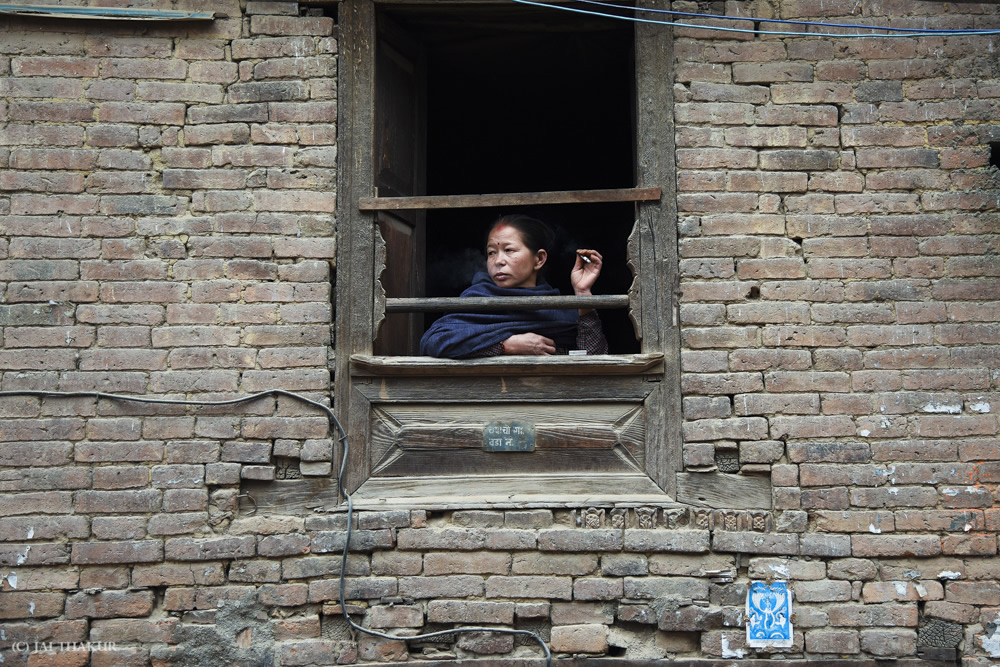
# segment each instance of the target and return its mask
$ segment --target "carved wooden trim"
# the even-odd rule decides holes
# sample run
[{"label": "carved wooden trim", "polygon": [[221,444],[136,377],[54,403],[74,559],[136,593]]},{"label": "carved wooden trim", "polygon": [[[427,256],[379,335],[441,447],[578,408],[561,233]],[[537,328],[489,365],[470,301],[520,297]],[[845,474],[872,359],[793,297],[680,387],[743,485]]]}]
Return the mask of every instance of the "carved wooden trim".
[{"label": "carved wooden trim", "polygon": [[632,323],[636,338],[641,341],[642,337],[641,284],[639,277],[640,253],[640,237],[639,233],[640,219],[637,219],[627,240],[627,259],[626,264],[632,273],[633,279],[627,293],[629,302],[628,316]]},{"label": "carved wooden trim", "polygon": [[376,340],[381,326],[385,319],[386,311],[386,292],[381,281],[381,277],[386,268],[387,246],[377,222],[373,225],[374,247],[374,286],[372,341]]}]

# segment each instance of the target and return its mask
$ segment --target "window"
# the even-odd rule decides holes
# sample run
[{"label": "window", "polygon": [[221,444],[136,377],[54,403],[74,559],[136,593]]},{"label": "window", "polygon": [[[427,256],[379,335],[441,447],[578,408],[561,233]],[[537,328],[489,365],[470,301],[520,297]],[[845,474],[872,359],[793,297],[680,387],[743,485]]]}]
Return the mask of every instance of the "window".
[{"label": "window", "polygon": [[[606,497],[612,500],[669,500],[680,458],[677,334],[673,297],[676,264],[669,31],[510,3],[418,3],[345,0],[340,7],[339,159],[335,407],[352,442],[346,484],[357,503],[438,502],[445,504],[554,504],[561,497]],[[504,358],[454,361],[415,356],[419,337],[444,302],[469,283],[487,225],[500,214],[520,211],[539,216],[559,228],[572,247],[597,247],[605,257],[599,310],[613,354],[597,357]],[[513,439],[515,451],[493,451],[488,435],[504,428],[528,435]],[[569,271],[556,265],[549,273],[554,284],[571,294],[558,280]]]}]

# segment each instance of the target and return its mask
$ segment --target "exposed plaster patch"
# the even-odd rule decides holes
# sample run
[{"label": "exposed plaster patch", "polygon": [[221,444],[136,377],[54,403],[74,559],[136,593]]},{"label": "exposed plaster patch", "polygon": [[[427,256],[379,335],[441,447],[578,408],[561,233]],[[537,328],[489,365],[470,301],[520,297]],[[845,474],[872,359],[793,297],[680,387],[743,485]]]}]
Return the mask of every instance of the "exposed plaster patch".
[{"label": "exposed plaster patch", "polygon": [[[26,545],[25,549],[23,553],[18,555],[16,563],[19,566],[24,564],[31,549],[31,545]],[[30,533],[29,538],[30,540]]]},{"label": "exposed plaster patch", "polygon": [[958,414],[962,413],[962,406],[954,404],[932,403],[928,403],[921,408],[922,412],[929,413]]},{"label": "exposed plaster patch", "polygon": [[731,649],[729,646],[729,639],[724,635],[721,636],[721,654],[723,658],[733,658],[740,659],[744,657],[747,652],[743,649]]},{"label": "exposed plaster patch", "polygon": [[987,628],[987,630],[992,630],[992,634],[983,636],[981,640],[981,645],[984,650],[989,653],[991,658],[1000,658],[1000,625],[990,624]]}]

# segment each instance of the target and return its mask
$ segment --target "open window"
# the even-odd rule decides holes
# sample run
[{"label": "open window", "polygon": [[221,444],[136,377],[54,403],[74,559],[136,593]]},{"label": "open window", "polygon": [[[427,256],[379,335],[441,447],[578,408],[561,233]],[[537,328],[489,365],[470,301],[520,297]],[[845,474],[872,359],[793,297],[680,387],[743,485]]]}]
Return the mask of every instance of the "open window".
[{"label": "open window", "polygon": [[[451,505],[554,504],[562,498],[605,498],[616,501],[669,501],[680,459],[677,336],[673,296],[676,264],[669,31],[619,21],[510,3],[422,3],[345,0],[341,5],[336,377],[335,409],[347,427],[351,443],[346,484],[358,503],[435,502]],[[416,356],[420,336],[432,319],[447,310],[481,264],[485,229],[500,213],[525,212],[549,221],[561,236],[561,247],[550,253],[548,280],[566,295],[573,248],[599,248],[606,264],[589,304],[598,307],[612,354],[592,357],[499,358],[455,361]],[[563,307],[581,308],[575,297],[563,297]]]}]

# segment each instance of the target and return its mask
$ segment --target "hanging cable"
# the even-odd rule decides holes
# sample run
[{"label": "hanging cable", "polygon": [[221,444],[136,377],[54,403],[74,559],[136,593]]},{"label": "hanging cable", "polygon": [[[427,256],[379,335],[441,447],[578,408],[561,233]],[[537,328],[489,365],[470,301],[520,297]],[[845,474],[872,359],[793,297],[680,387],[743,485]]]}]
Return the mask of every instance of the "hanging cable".
[{"label": "hanging cable", "polygon": [[347,527],[339,578],[339,600],[343,617],[350,627],[360,632],[384,639],[407,642],[432,639],[454,634],[477,632],[526,636],[538,642],[545,655],[546,667],[551,667],[551,653],[545,641],[535,632],[506,628],[465,626],[414,636],[397,636],[362,627],[350,618],[345,600],[346,570],[352,532],[353,502],[349,493],[344,489],[343,482],[349,450],[347,435],[332,409],[325,404],[286,390],[273,389],[233,399],[218,401],[200,401],[180,399],[151,398],[133,395],[122,395],[97,391],[80,391],[66,392],[43,390],[16,390],[0,391],[0,398],[27,396],[61,398],[92,398],[134,403],[213,407],[242,404],[270,396],[284,396],[304,403],[322,410],[339,435],[338,441],[342,448],[337,484],[338,491],[347,503]]},{"label": "hanging cable", "polygon": [[[976,36],[1000,34],[1000,29],[941,31],[932,33],[911,31],[891,34],[829,33],[802,32],[796,31],[773,31],[722,26],[703,25],[650,19],[631,16],[625,16],[568,6],[551,4],[535,0],[510,0],[515,3],[619,20],[623,20],[638,23],[732,33],[774,36],[803,37],[819,37],[839,39],[872,38],[902,38],[934,36]],[[694,15],[715,19],[731,20],[737,17],[731,17],[712,15]],[[872,26],[864,29],[875,30],[891,30],[886,28]],[[775,20],[781,22],[787,22],[780,19]],[[804,22],[811,26],[816,24]]]}]

